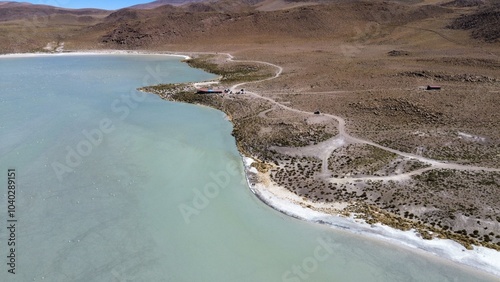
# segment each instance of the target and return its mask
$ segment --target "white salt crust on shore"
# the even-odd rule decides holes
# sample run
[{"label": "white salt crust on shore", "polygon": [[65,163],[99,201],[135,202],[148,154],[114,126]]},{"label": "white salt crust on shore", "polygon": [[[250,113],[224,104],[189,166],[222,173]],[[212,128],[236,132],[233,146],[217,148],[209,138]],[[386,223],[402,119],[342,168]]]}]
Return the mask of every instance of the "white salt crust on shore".
[{"label": "white salt crust on shore", "polygon": [[399,230],[379,223],[371,225],[367,223],[363,220],[345,216],[328,214],[304,207],[310,205],[320,210],[328,206],[333,208],[329,210],[342,209],[344,205],[341,203],[335,205],[335,203],[330,204],[315,203],[305,200],[286,189],[272,183],[266,185],[262,183],[250,183],[249,179],[250,175],[257,175],[258,173],[255,168],[250,166],[254,162],[251,158],[243,157],[248,185],[253,193],[257,195],[261,200],[271,207],[285,214],[311,222],[326,224],[335,229],[339,229],[391,243],[401,247],[406,247],[420,251],[425,255],[433,255],[475,268],[477,269],[500,277],[500,252],[495,250],[479,246],[473,246],[473,250],[468,250],[458,243],[452,240],[435,238],[431,240],[426,240],[420,237],[414,230],[406,231]]}]

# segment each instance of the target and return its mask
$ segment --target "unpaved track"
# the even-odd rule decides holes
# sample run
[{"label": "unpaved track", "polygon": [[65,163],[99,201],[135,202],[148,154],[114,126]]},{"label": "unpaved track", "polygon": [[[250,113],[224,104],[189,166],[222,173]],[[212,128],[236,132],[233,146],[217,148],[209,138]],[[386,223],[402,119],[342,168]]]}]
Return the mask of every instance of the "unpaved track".
[{"label": "unpaved track", "polygon": [[[332,182],[341,182],[367,180],[377,181],[378,180],[403,180],[430,170],[437,169],[449,169],[469,171],[477,171],[500,172],[500,169],[496,168],[463,165],[426,158],[418,155],[404,152],[380,145],[371,141],[352,136],[347,133],[345,128],[346,122],[342,117],[330,114],[320,114],[323,116],[336,120],[338,124],[337,126],[339,133],[337,136],[323,142],[322,146],[314,148],[315,145],[305,147],[298,149],[307,152],[309,147],[315,151],[314,155],[321,159],[323,163],[322,168],[322,175],[328,180]],[[371,176],[358,178],[331,178],[331,173],[328,169],[328,159],[335,149],[346,144],[351,144],[353,143],[364,144],[373,146],[406,158],[417,160],[432,165],[430,167],[396,175],[379,177],[375,176]],[[220,53],[228,57],[227,61],[245,63],[255,63],[267,65],[276,68],[276,72],[274,76],[262,80],[256,81],[239,83],[234,85],[230,88],[233,92],[245,85],[252,83],[259,83],[277,78],[284,72],[282,67],[268,62],[252,60],[235,60],[231,54],[227,53]],[[282,104],[271,98],[262,96],[254,92],[245,91],[246,94],[269,102],[286,110],[302,114],[311,115],[316,115],[310,112],[301,110]],[[312,153],[308,152],[309,156]]]}]

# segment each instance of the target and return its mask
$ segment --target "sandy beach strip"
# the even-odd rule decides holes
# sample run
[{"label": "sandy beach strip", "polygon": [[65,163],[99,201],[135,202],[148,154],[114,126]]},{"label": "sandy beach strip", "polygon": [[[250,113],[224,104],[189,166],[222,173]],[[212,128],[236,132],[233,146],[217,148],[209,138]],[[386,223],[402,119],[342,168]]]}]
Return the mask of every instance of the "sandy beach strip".
[{"label": "sandy beach strip", "polygon": [[267,205],[283,213],[293,217],[311,222],[327,225],[334,229],[342,230],[374,239],[391,243],[399,247],[408,248],[419,252],[424,255],[432,255],[474,268],[500,277],[500,252],[484,247],[474,246],[473,250],[468,250],[460,244],[452,240],[435,238],[431,240],[426,240],[420,237],[415,230],[404,231],[380,224],[368,224],[364,220],[340,215],[340,211],[348,203],[316,203],[300,197],[283,187],[277,185],[266,179],[265,184],[261,181],[251,181],[250,179],[266,177],[251,166],[253,159],[242,156],[248,184],[251,191]]},{"label": "sandy beach strip", "polygon": [[38,57],[66,56],[82,56],[105,55],[161,55],[173,57],[178,57],[186,60],[191,58],[190,56],[173,52],[157,52],[141,51],[119,50],[76,50],[74,51],[69,51],[49,53],[44,52],[30,53],[18,53],[4,54],[0,54],[0,58],[15,58]]}]

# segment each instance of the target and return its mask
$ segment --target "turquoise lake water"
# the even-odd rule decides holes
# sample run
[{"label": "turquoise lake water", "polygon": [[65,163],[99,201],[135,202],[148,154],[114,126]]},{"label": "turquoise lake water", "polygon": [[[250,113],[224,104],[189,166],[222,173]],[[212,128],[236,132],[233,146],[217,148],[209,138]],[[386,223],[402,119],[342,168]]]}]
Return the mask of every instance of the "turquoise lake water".
[{"label": "turquoise lake water", "polygon": [[[155,55],[87,55],[83,56],[50,56],[0,59],[0,225],[5,226],[0,229],[0,281],[335,281],[494,281],[465,267],[353,234],[291,218],[266,206],[251,193],[245,181],[242,162],[231,134],[232,126],[221,112],[209,108],[163,101],[154,95],[137,92],[135,88],[156,83],[198,81],[212,79],[213,75],[187,67],[179,58]],[[8,204],[7,169],[16,170],[15,231],[7,229]],[[8,244],[13,232],[15,239],[15,265],[8,265],[11,254]],[[16,274],[8,273],[13,266]]]}]

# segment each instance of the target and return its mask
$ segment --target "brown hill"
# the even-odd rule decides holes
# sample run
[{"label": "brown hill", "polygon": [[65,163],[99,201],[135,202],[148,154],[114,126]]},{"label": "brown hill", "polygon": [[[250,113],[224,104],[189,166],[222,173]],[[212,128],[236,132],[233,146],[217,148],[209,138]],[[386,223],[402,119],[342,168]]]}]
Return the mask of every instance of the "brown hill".
[{"label": "brown hill", "polygon": [[479,11],[469,14],[463,15],[454,20],[448,27],[451,29],[471,30],[471,34],[473,38],[479,39],[488,42],[500,42],[500,4],[496,4],[479,10]]},{"label": "brown hill", "polygon": [[155,1],[143,4],[140,4],[129,7],[131,9],[152,9],[160,7],[166,5],[178,6],[183,5],[189,3],[200,2],[207,1],[205,0],[158,0],[156,1]]},{"label": "brown hill", "polygon": [[442,6],[449,7],[475,7],[479,6],[484,5],[486,4],[484,0],[452,0],[454,1],[447,2],[443,4],[442,5]]},{"label": "brown hill", "polygon": [[182,8],[165,6],[150,10],[120,10],[108,16],[104,22],[90,28],[85,32],[87,36],[96,35],[96,41],[105,44],[107,48],[152,48],[166,44],[189,43],[194,40],[211,44],[219,44],[233,42],[271,42],[279,40],[322,40],[343,39],[352,37],[358,27],[365,27],[368,22],[376,23],[389,26],[397,26],[430,18],[438,17],[452,12],[449,9],[437,6],[420,5],[416,6],[384,2],[346,2],[333,5],[329,4],[321,4],[299,7],[291,9],[270,11],[258,11],[249,5],[237,6],[243,12],[235,12],[220,3],[209,5],[204,3],[192,4]]},{"label": "brown hill", "polygon": [[[369,39],[371,43],[398,42],[425,42],[431,34],[439,35],[449,41],[463,42],[465,33],[446,31],[445,27],[463,12],[472,12],[478,8],[446,7],[438,5],[428,5],[429,1],[389,1],[377,0],[371,1],[353,0],[303,0],[299,1],[289,0],[216,0],[185,4],[180,6],[165,5],[152,9],[123,9],[116,11],[107,11],[92,9],[71,10],[47,6],[7,2],[0,2],[0,23],[0,34],[3,39],[0,43],[0,50],[6,52],[35,51],[53,41],[64,40],[69,48],[161,49],[167,45],[197,46],[201,42],[212,47],[239,44],[255,44],[260,45],[296,42],[346,42],[361,41],[364,45]],[[482,10],[476,14],[460,17],[450,27],[473,29],[474,38],[484,38],[491,42],[498,39],[498,11]],[[180,0],[158,1],[152,3],[173,3]],[[463,3],[471,3],[477,0],[454,0]]]},{"label": "brown hill", "polygon": [[0,21],[8,21],[24,19],[29,19],[35,17],[44,17],[54,15],[70,15],[78,17],[88,16],[93,17],[100,17],[108,15],[110,12],[105,10],[95,9],[69,9],[61,8],[45,5],[36,5],[27,3],[9,2],[0,2]]},{"label": "brown hill", "polygon": [[13,52],[23,52],[44,51],[43,48],[49,45],[54,46],[58,46],[58,42],[63,42],[69,37],[73,36],[76,32],[84,27],[93,25],[102,21],[102,19],[112,12],[108,11],[95,9],[68,9],[60,8],[44,5],[35,5],[26,3],[8,2],[0,2],[0,53]]}]

